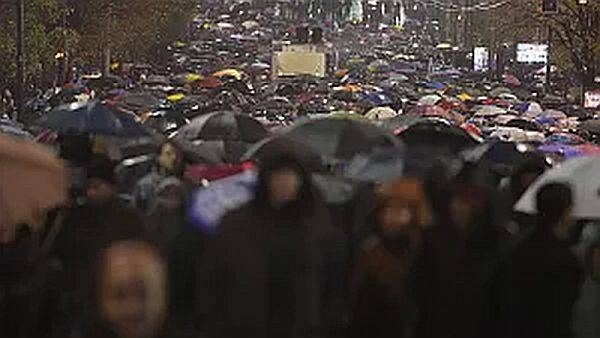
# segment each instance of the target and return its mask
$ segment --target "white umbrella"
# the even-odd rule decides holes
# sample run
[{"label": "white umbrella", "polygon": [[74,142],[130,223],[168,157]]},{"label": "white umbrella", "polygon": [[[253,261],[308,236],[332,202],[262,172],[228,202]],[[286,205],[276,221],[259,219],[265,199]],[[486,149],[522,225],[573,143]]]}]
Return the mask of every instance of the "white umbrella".
[{"label": "white umbrella", "polygon": [[516,211],[532,214],[537,213],[536,198],[537,194],[540,188],[549,183],[557,182],[569,184],[573,190],[574,204],[573,214],[576,218],[583,219],[600,219],[600,156],[594,156],[592,157],[582,157],[570,160],[542,175],[525,193],[517,203],[515,207]]},{"label": "white umbrella", "polygon": [[389,107],[375,107],[366,113],[365,116],[367,119],[374,120],[382,120],[392,118],[396,116],[397,115],[394,109],[393,109]]},{"label": "white umbrella", "polygon": [[476,107],[476,111],[475,116],[494,116],[503,115],[507,113],[506,109],[491,105],[487,105],[485,106],[481,106],[477,108]]},{"label": "white umbrella", "polygon": [[247,20],[249,21],[244,21],[241,25],[247,30],[256,28],[260,26],[260,25],[257,21],[251,20]]},{"label": "white umbrella", "polygon": [[233,29],[236,27],[232,24],[227,22],[220,22],[218,23],[217,24],[217,28],[221,30],[226,30]]},{"label": "white umbrella", "polygon": [[418,102],[419,105],[434,105],[438,103],[442,98],[441,96],[433,94],[429,95],[426,95],[420,98]]}]

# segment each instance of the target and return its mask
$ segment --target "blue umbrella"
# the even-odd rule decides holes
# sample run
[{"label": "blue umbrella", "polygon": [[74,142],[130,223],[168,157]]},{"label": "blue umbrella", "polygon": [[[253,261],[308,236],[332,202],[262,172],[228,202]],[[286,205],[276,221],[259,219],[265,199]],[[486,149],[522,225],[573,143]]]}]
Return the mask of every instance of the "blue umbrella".
[{"label": "blue umbrella", "polygon": [[442,90],[447,87],[446,86],[444,83],[437,81],[433,81],[426,83],[425,86],[430,89],[441,90]]},{"label": "blue umbrella", "polygon": [[366,92],[364,95],[363,99],[369,103],[376,106],[380,106],[392,104],[392,100],[386,95],[381,92]]},{"label": "blue umbrella", "polygon": [[87,103],[81,103],[79,102],[60,106],[52,110],[36,122],[37,125],[53,130],[59,133],[84,134],[109,135],[127,137],[137,137],[147,135],[147,131],[136,121],[134,115],[123,112],[113,107],[97,101]]}]

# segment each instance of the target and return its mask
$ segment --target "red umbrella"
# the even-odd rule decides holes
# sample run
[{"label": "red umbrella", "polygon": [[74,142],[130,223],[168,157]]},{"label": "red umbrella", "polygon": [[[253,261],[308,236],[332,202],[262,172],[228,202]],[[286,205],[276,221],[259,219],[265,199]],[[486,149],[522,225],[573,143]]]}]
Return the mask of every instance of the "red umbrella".
[{"label": "red umbrella", "polygon": [[515,76],[510,74],[504,74],[503,77],[503,82],[508,85],[516,86],[520,86],[521,85],[521,81]]},{"label": "red umbrella", "polygon": [[202,80],[198,81],[192,83],[192,86],[199,88],[206,89],[212,89],[221,87],[223,84],[219,79],[213,76],[208,76]]}]

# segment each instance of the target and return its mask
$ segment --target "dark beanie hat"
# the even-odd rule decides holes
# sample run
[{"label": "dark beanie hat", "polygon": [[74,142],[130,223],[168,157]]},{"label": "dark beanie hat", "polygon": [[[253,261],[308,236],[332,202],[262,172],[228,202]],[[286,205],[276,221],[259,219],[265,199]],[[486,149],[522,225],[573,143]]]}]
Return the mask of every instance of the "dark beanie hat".
[{"label": "dark beanie hat", "polygon": [[97,156],[92,159],[87,169],[87,179],[99,179],[113,185],[117,183],[117,180],[115,172],[115,163],[106,157],[102,156]]}]

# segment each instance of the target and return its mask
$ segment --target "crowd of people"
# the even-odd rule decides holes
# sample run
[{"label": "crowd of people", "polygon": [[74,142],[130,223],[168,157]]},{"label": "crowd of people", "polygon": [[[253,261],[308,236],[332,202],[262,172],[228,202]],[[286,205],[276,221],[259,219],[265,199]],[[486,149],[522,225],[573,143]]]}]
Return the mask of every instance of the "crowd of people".
[{"label": "crowd of people", "polygon": [[[12,138],[49,147],[69,171],[69,202],[47,212],[43,226],[6,224],[3,162],[0,150],[0,337],[23,338],[344,338],[600,338],[600,231],[595,219],[574,213],[582,202],[577,187],[561,179],[539,185],[532,197],[533,214],[515,207],[550,168],[566,160],[599,154],[597,112],[566,104],[566,98],[544,93],[536,77],[521,81],[509,73],[494,79],[451,67],[432,39],[407,29],[361,27],[327,28],[313,45],[328,52],[328,75],[321,79],[308,76],[273,80],[269,63],[278,42],[293,40],[297,32],[312,27],[273,19],[247,4],[208,10],[193,21],[190,36],[170,47],[174,58],[164,67],[134,65],[114,67],[119,76],[75,78],[57,93],[30,101],[20,124],[0,118],[0,140]],[[212,225],[198,224],[195,197],[240,174],[252,173],[248,197],[216,191],[203,207],[222,212]],[[10,93],[4,93],[2,107],[14,107]]]},{"label": "crowd of people", "polygon": [[188,183],[181,177],[182,154],[175,143],[166,143],[157,159],[156,169],[137,183],[134,205],[119,199],[113,163],[103,156],[92,159],[87,168],[86,203],[56,212],[46,234],[38,235],[23,227],[13,236],[2,236],[2,337],[19,337],[297,337],[577,337],[593,337],[597,332],[597,291],[599,242],[588,246],[581,258],[570,247],[578,241],[571,188],[563,183],[551,183],[538,190],[537,199],[538,214],[535,221],[523,225],[517,233],[494,221],[492,192],[470,180],[472,174],[464,172],[443,188],[443,202],[434,207],[422,181],[407,177],[373,188],[373,207],[363,229],[353,232],[339,226],[310,178],[310,170],[291,152],[275,152],[261,162],[254,199],[224,216],[214,234],[203,233],[188,224],[184,215]]}]

